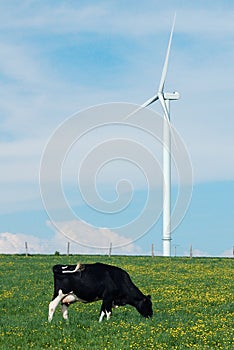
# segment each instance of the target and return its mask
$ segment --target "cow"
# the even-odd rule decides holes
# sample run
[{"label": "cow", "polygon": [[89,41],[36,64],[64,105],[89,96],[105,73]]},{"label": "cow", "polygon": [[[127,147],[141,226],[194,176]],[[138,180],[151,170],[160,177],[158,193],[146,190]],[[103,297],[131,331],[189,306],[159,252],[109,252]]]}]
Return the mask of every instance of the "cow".
[{"label": "cow", "polygon": [[54,293],[53,298],[49,305],[48,321],[51,322],[56,308],[61,301],[62,316],[66,320],[68,320],[68,306],[73,303],[79,301],[83,303],[90,303],[98,300],[102,300],[101,310],[100,311],[99,322],[101,322],[105,315],[108,321],[112,313],[112,308],[114,308],[128,304],[136,308],[139,313],[146,318],[150,318],[153,314],[151,298],[150,295],[144,295],[134,284],[126,271],[118,267],[101,263],[87,264],[82,264],[78,263],[77,265],[57,265],[53,266],[54,282]]}]

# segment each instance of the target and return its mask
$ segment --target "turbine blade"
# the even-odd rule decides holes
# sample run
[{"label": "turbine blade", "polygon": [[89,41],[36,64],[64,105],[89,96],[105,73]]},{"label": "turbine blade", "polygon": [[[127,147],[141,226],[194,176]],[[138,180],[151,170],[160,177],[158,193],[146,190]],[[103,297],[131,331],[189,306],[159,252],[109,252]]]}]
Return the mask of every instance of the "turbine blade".
[{"label": "turbine blade", "polygon": [[154,95],[156,96],[152,97],[140,106],[142,107],[140,108],[144,108],[148,106],[154,102],[159,98],[158,95]]},{"label": "turbine blade", "polygon": [[170,123],[169,113],[164,99],[162,94],[160,94],[162,93],[158,94],[158,97],[160,102],[163,109],[164,115],[168,123]]},{"label": "turbine blade", "polygon": [[162,93],[164,88],[165,81],[168,67],[168,63],[169,59],[171,45],[172,39],[175,23],[176,17],[176,13],[175,13],[171,30],[168,46],[166,55],[163,68],[160,82],[158,90],[159,93]]},{"label": "turbine blade", "polygon": [[133,115],[140,111],[142,109],[148,106],[154,102],[158,99],[158,98],[157,94],[156,96],[152,97],[144,103],[137,108],[132,112],[126,116],[123,120],[125,120],[129,118]]},{"label": "turbine blade", "polygon": [[170,126],[170,133],[172,134],[170,134],[176,149],[177,149],[177,143],[175,137],[173,133],[173,129],[171,127],[169,112],[166,105],[164,98],[162,94],[158,94],[158,97],[163,109],[164,113],[164,117],[167,121],[168,125],[169,128]]}]

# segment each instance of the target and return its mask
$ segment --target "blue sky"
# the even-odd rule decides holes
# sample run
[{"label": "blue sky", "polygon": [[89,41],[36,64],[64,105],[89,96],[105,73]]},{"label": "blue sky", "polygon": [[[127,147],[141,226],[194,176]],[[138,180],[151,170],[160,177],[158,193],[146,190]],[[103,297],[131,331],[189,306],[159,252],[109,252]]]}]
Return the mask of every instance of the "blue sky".
[{"label": "blue sky", "polygon": [[[65,252],[67,239],[51,224],[41,199],[39,182],[40,162],[46,144],[57,127],[75,113],[93,106],[111,102],[119,102],[141,104],[154,94],[159,83],[173,17],[176,10],[177,16],[165,89],[169,91],[179,90],[181,99],[171,104],[172,123],[184,141],[191,159],[193,171],[193,193],[190,206],[182,222],[173,233],[172,248],[176,245],[178,254],[186,256],[192,243],[195,255],[232,256],[234,230],[233,201],[234,187],[233,137],[234,123],[233,113],[234,65],[234,4],[230,1],[167,1],[163,2],[146,0],[142,2],[124,1],[66,1],[46,2],[25,0],[13,1],[0,4],[0,88],[1,92],[0,107],[0,154],[1,166],[0,181],[1,187],[0,210],[0,252],[24,252],[24,242],[27,241],[31,252]],[[117,217],[109,214],[93,215],[87,205],[74,192],[78,163],[70,173],[69,158],[65,178],[67,196],[83,220],[93,224],[96,228],[91,229],[80,222],[78,227],[87,242],[96,244],[105,235],[117,242],[119,238],[114,228],[117,220],[125,223],[128,218],[138,214],[144,206],[146,191],[140,174],[134,175],[134,169],[120,162],[113,170],[109,169],[100,182],[99,192],[109,201],[115,197],[115,183],[127,169],[133,179],[129,181],[134,184],[134,200],[126,212],[122,211]],[[121,249],[115,249],[115,253],[144,254],[149,253],[153,242],[157,254],[161,254],[161,216],[158,221],[146,235]],[[75,148],[76,153],[87,153],[97,140],[119,136],[116,131],[104,130],[86,140]],[[82,247],[72,242],[71,247],[72,252],[106,253],[106,250]],[[76,222],[64,222],[57,225],[71,234]],[[152,110],[161,113],[160,105],[154,104]],[[148,145],[150,141],[142,137],[142,143]],[[126,241],[123,236],[119,242],[124,245]],[[173,186],[173,197],[177,189]],[[155,198],[160,201],[158,193]],[[124,194],[128,197],[127,189]]]}]

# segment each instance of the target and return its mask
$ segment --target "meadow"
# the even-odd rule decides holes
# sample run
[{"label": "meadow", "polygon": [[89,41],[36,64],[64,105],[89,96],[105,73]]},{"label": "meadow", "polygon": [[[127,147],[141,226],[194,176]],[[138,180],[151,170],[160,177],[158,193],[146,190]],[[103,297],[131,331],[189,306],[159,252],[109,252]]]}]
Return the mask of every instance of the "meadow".
[{"label": "meadow", "polygon": [[[46,256],[0,255],[0,301],[1,305],[0,326],[0,349],[54,349],[105,350],[114,349],[118,350],[137,349],[201,349],[234,349],[233,336],[234,320],[233,295],[234,286],[233,277],[233,259],[217,258],[178,258],[118,256],[109,257],[105,256]],[[76,303],[69,308],[69,322],[63,321],[59,306],[50,325],[47,321],[48,306],[53,294],[53,283],[52,266],[58,263],[75,264],[79,262],[87,263],[99,261],[119,266],[125,269],[130,275],[134,283],[146,294],[151,294],[153,305],[154,315],[152,319],[144,319],[131,305],[113,310],[113,315],[109,321],[98,322],[101,301],[90,304]]]}]

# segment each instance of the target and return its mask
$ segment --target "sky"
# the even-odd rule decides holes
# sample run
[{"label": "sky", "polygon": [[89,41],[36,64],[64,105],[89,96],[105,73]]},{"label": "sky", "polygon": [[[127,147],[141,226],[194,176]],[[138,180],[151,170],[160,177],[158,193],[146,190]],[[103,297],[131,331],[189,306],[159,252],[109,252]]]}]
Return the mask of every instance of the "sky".
[{"label": "sky", "polygon": [[107,254],[111,242],[113,254],[151,254],[151,247],[154,243],[155,255],[162,255],[162,110],[158,102],[127,120],[123,118],[157,92],[175,11],[176,20],[165,86],[165,92],[180,91],[180,100],[171,102],[171,122],[175,131],[176,144],[172,151],[172,206],[178,210],[176,223],[173,228],[171,245],[172,255],[188,256],[191,244],[194,256],[232,256],[234,241],[234,163],[233,159],[234,139],[233,94],[234,84],[234,5],[232,1],[143,1],[66,1],[46,2],[25,0],[0,3],[0,160],[1,164],[0,181],[1,190],[0,205],[0,253],[24,253],[26,241],[30,253],[66,253],[68,240],[71,253]]}]

